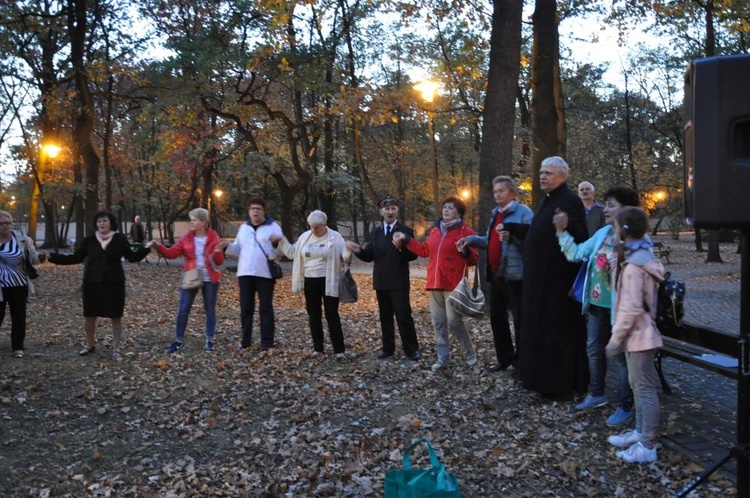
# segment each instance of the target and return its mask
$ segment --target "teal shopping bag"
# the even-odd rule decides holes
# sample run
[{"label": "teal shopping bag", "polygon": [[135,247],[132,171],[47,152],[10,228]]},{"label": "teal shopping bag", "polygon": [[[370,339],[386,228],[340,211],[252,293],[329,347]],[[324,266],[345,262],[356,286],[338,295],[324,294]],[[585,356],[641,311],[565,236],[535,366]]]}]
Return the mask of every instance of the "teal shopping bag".
[{"label": "teal shopping bag", "polygon": [[[403,469],[387,471],[385,478],[385,491],[384,498],[461,498],[457,477],[446,470],[444,465],[439,462],[429,441],[425,439],[419,439],[409,446],[403,453]],[[411,463],[410,454],[413,449],[422,443],[426,444],[429,454],[431,467],[427,469],[413,469]]]}]

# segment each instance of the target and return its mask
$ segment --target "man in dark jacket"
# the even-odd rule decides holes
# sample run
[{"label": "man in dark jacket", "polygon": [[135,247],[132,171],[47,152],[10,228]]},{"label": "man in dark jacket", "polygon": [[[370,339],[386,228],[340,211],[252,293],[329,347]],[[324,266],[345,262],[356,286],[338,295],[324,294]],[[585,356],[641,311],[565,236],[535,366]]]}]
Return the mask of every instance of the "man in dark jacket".
[{"label": "man in dark jacket", "polygon": [[129,235],[130,240],[135,244],[143,244],[145,239],[145,232],[142,224],[141,223],[141,217],[136,215],[133,223],[130,228]]},{"label": "man in dark jacket", "polygon": [[486,236],[472,236],[461,239],[457,246],[461,251],[464,246],[487,250],[487,280],[490,284],[490,320],[497,361],[489,370],[495,372],[505,370],[514,362],[516,357],[508,317],[509,304],[512,312],[516,351],[521,341],[521,326],[520,309],[523,271],[522,254],[523,239],[512,235],[503,225],[519,225],[528,226],[533,216],[531,209],[516,200],[518,190],[512,178],[507,176],[497,176],[493,181],[493,196],[497,205],[492,211],[487,230]]},{"label": "man in dark jacket", "polygon": [[414,260],[418,257],[406,249],[397,249],[393,243],[393,233],[401,232],[413,238],[413,230],[398,221],[399,208],[396,199],[387,196],[379,202],[380,213],[384,220],[382,225],[372,231],[369,244],[362,247],[352,242],[346,242],[347,247],[361,260],[367,262],[374,262],[373,275],[373,284],[378,302],[382,334],[382,350],[377,358],[384,359],[394,356],[395,348],[394,314],[398,325],[404,351],[408,360],[417,361],[421,358],[410,302],[409,262]]},{"label": "man in dark jacket", "polygon": [[568,396],[576,392],[585,392],[588,384],[588,372],[585,323],[581,314],[580,304],[573,300],[568,294],[578,271],[578,264],[568,262],[560,250],[555,234],[553,216],[557,210],[567,212],[569,218],[568,231],[578,244],[588,239],[583,205],[580,199],[565,183],[569,172],[568,164],[561,157],[553,156],[542,161],[540,172],[540,188],[546,194],[530,223],[524,245],[524,271],[522,305],[523,337],[519,354],[520,377],[525,388],[547,395]]}]

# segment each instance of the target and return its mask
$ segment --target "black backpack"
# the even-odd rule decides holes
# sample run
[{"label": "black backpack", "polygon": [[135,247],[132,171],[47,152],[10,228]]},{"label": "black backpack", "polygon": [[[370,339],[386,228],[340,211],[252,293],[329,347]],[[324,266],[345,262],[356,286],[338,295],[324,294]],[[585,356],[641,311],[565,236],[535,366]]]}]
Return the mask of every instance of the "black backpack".
[{"label": "black backpack", "polygon": [[[657,297],[656,324],[658,329],[663,330],[681,326],[684,314],[684,299],[686,290],[684,281],[673,279],[670,272],[665,272],[664,279],[658,286]],[[647,312],[649,307],[644,304]]]}]

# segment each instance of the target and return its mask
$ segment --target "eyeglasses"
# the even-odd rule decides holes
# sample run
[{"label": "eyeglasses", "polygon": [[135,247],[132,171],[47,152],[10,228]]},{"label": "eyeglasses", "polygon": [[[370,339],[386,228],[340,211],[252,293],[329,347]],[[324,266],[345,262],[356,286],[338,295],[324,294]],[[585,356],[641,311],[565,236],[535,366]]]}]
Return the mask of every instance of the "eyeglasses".
[{"label": "eyeglasses", "polygon": [[0,222],[0,226],[10,226],[11,224],[11,222],[6,221],[4,222]]}]

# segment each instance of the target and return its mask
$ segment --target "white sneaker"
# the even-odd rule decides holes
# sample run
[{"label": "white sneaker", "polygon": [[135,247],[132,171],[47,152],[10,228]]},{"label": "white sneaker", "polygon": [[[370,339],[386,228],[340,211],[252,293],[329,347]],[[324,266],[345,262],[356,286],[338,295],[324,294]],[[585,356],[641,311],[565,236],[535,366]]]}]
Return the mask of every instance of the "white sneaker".
[{"label": "white sneaker", "polygon": [[444,367],[444,363],[440,361],[438,361],[430,367],[432,371],[437,371]]},{"label": "white sneaker", "polygon": [[617,456],[627,463],[646,463],[655,462],[657,459],[657,452],[655,447],[650,449],[646,447],[639,441],[626,450],[617,453]]},{"label": "white sneaker", "polygon": [[608,442],[612,445],[621,448],[627,448],[636,443],[641,442],[641,435],[635,430],[627,430],[617,435],[613,435],[608,437]]},{"label": "white sneaker", "polygon": [[467,366],[471,367],[475,366],[478,362],[477,358],[475,357],[466,361]]},{"label": "white sneaker", "polygon": [[14,358],[23,358],[24,354],[24,351],[22,350],[14,350],[13,353]]}]

